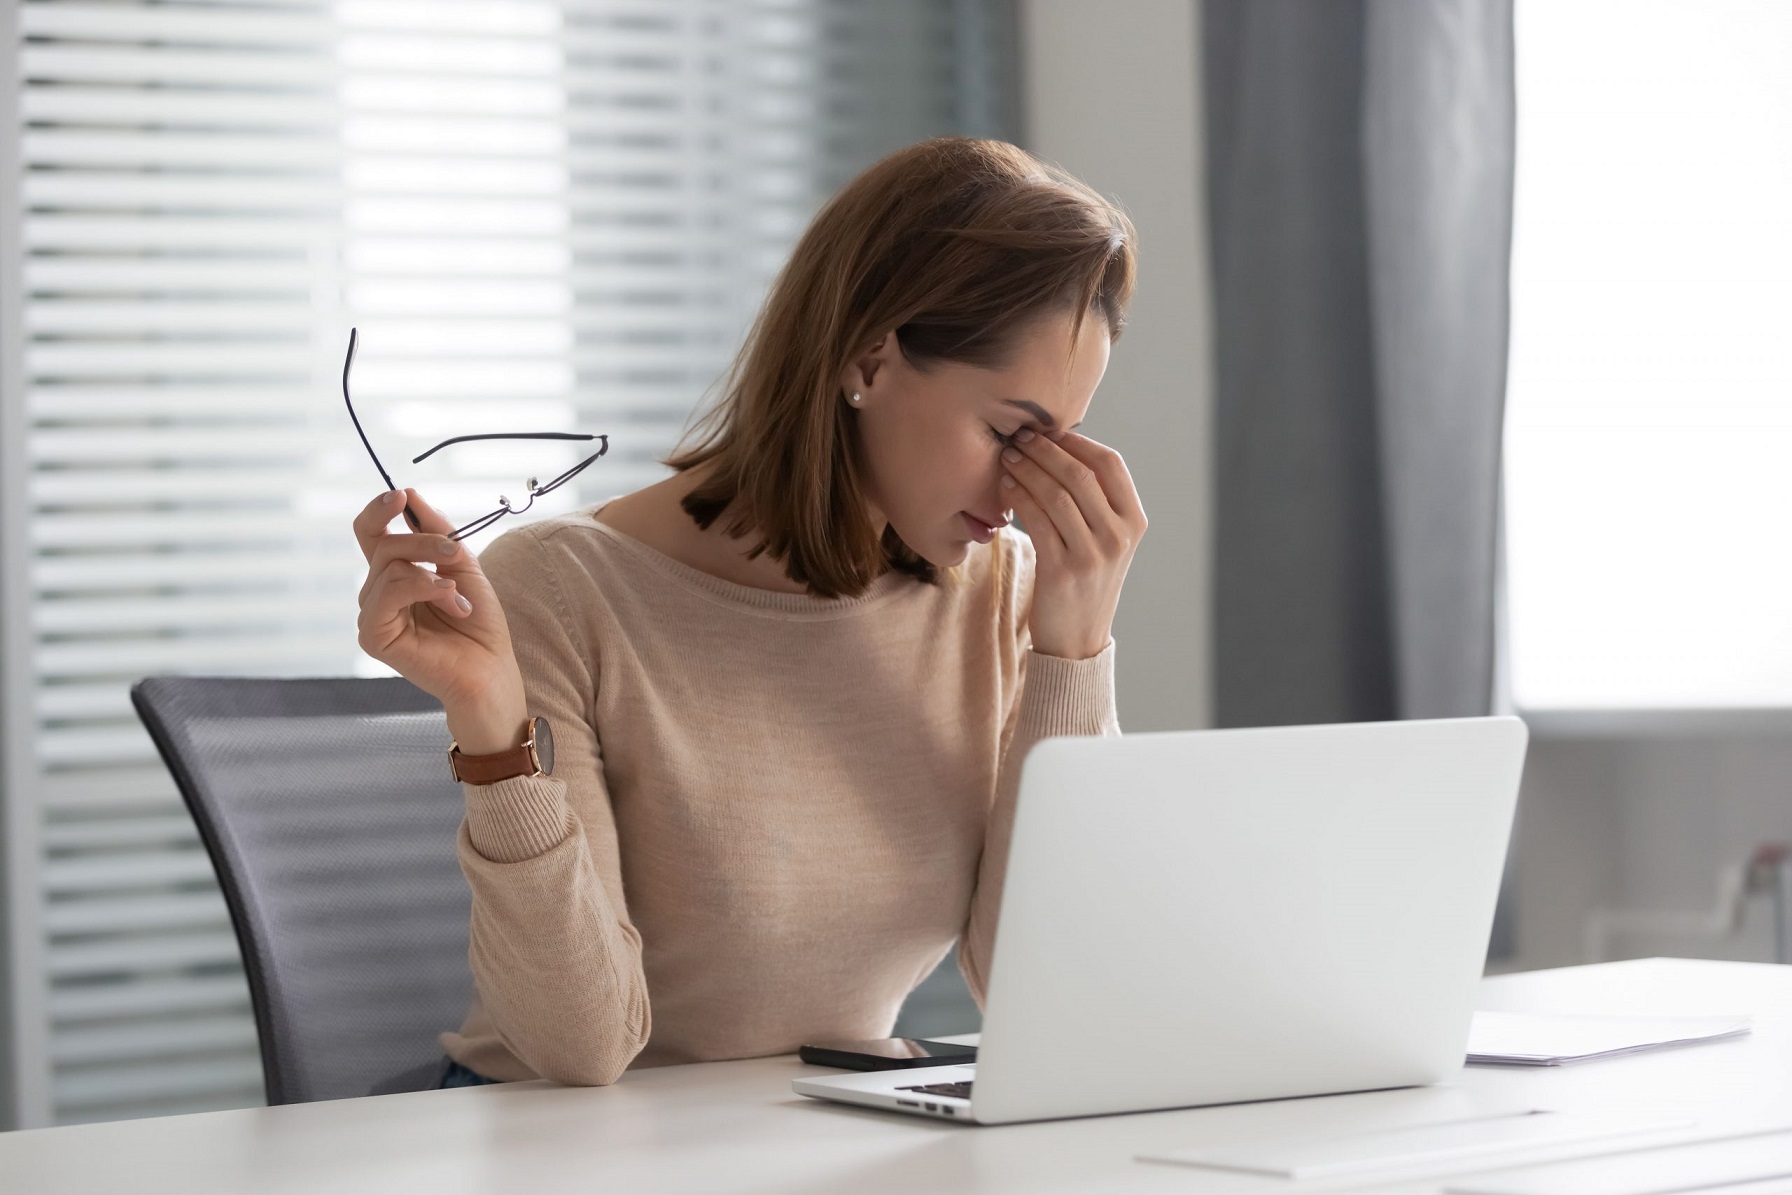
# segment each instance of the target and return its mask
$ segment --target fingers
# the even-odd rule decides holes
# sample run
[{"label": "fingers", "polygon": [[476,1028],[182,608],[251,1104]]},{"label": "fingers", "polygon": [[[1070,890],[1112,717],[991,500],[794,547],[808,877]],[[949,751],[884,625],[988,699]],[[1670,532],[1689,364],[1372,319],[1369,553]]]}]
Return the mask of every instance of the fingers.
[{"label": "fingers", "polygon": [[1015,444],[1001,454],[1006,469],[1050,519],[1069,549],[1078,550],[1098,539],[1104,545],[1113,538],[1110,525],[1117,519],[1093,469],[1044,437],[1024,429],[1015,436]]},{"label": "fingers", "polygon": [[1004,500],[1013,504],[1030,534],[1036,534],[1036,529],[1050,528],[1065,548],[1075,552],[1092,541],[1092,534],[1074,495],[1048,475],[1038,463],[1024,456],[1017,460],[1009,459],[1011,455],[1019,455],[1017,449],[1004,450],[1003,459],[1007,474],[1002,478]]},{"label": "fingers", "polygon": [[402,509],[401,502],[404,497],[403,491],[387,490],[376,496],[356,517],[353,522],[354,533],[365,558],[371,562],[376,545],[386,533],[386,529],[393,518],[398,516]]},{"label": "fingers", "polygon": [[416,529],[421,532],[445,535],[451,534],[455,529],[453,523],[425,501],[415,489],[407,489],[403,491],[407,501],[407,509],[416,514],[419,525]]},{"label": "fingers", "polygon": [[1097,474],[1091,466],[1072,454],[1059,442],[1023,430],[1015,436],[1022,452],[1074,496],[1085,519],[1093,527],[1099,518],[1113,510]]},{"label": "fingers", "polygon": [[443,535],[427,534],[402,535],[386,534],[376,545],[369,563],[369,574],[361,592],[364,600],[378,579],[393,563],[431,564],[439,575],[451,576],[458,572],[464,573],[472,558],[469,549]]},{"label": "fingers", "polygon": [[432,506],[414,489],[406,489],[407,509],[417,514],[420,533],[427,536],[441,536],[441,541],[438,546],[441,555],[435,560],[438,571],[464,578],[471,574],[478,574],[480,570],[475,553],[461,541],[452,538],[455,528],[453,522]]},{"label": "fingers", "polygon": [[1086,437],[1063,433],[1056,441],[1024,431],[1015,436],[1015,445],[1002,453],[1003,468],[1055,527],[1070,551],[1109,557],[1126,551],[1141,538],[1147,524],[1129,473],[1118,453]]},{"label": "fingers", "polygon": [[[476,558],[469,547],[451,538],[454,525],[413,490],[390,491],[375,498],[354,520],[355,534],[370,567],[370,578],[393,558],[433,564],[442,573],[464,577],[479,571]],[[386,530],[388,523],[401,512],[414,516],[420,530],[415,534],[392,533]]]},{"label": "fingers", "polygon": [[1095,473],[1112,509],[1130,524],[1143,524],[1145,517],[1137,489],[1121,454],[1112,448],[1075,432],[1064,432],[1049,441],[1069,455],[1090,467]]},{"label": "fingers", "polygon": [[1005,476],[1002,480],[1003,499],[1010,504],[1014,514],[1033,542],[1035,549],[1043,559],[1054,559],[1064,552],[1065,545],[1060,534],[1047,513],[1013,477]]},{"label": "fingers", "polygon": [[364,590],[358,627],[361,646],[372,655],[382,650],[404,632],[414,606],[421,604],[432,606],[445,617],[462,618],[469,616],[471,606],[458,592],[454,579],[437,575],[404,560],[393,560],[371,576]]}]

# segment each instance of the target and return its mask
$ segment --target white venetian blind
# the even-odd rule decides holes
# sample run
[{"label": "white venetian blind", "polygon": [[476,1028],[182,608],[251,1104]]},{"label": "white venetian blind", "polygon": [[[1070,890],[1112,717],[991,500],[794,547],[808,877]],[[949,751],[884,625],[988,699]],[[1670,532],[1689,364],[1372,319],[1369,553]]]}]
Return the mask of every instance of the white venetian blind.
[{"label": "white venetian blind", "polygon": [[7,362],[5,516],[5,813],[13,1119],[26,1125],[242,1105],[260,1100],[260,1065],[234,938],[189,820],[127,701],[129,683],[155,673],[306,675],[380,671],[354,646],[354,600],[363,570],[346,523],[380,485],[343,412],[337,384],[348,327],[362,330],[354,394],[368,433],[393,476],[465,521],[575,460],[580,444],[467,445],[412,466],[409,458],[442,438],[489,431],[608,432],[612,454],[530,514],[559,511],[649,483],[691,410],[729,359],[765,285],[821,197],[888,148],[932,133],[1003,131],[1006,9],[1001,0],[566,0],[172,0],[108,3],[27,2],[17,8],[5,136],[16,139],[20,187],[2,198]]}]

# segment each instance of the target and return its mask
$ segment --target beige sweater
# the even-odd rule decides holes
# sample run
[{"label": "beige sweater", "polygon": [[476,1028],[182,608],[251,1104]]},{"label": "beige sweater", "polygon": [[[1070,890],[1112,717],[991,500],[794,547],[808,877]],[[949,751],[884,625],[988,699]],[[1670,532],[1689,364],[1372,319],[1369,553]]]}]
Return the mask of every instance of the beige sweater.
[{"label": "beige sweater", "polygon": [[532,709],[552,722],[557,754],[552,776],[469,786],[459,855],[473,894],[470,955],[478,997],[461,1031],[442,1037],[451,1057],[489,1077],[608,1084],[626,1068],[788,1053],[805,1041],[885,1037],[905,996],[959,939],[961,967],[980,1001],[988,972],[1018,773],[1027,748],[1045,736],[1116,734],[1112,647],[1084,662],[1030,653],[1026,625],[1034,566],[1030,541],[1008,529],[933,586],[890,572],[857,599],[820,599],[744,587],[694,570],[595,520],[589,509],[515,529],[489,546],[480,559],[504,605]]}]

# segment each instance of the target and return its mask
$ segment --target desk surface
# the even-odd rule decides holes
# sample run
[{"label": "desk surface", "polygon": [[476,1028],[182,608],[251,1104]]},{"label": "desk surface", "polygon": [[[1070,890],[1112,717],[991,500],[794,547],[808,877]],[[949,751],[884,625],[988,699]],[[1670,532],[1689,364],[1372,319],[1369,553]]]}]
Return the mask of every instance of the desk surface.
[{"label": "desk surface", "polygon": [[[611,1088],[575,1089],[534,1082],[0,1134],[0,1187],[8,1191],[173,1193],[322,1192],[761,1192],[772,1195],[968,1193],[1317,1191],[1326,1187],[1142,1163],[1134,1156],[1251,1138],[1313,1133],[1402,1113],[1426,1089],[997,1127],[964,1126],[820,1103],[790,1093],[790,1078],[815,1069],[785,1057],[631,1072]],[[1484,981],[1481,1008],[1527,1012],[1752,1013],[1756,1032],[1734,1041],[1558,1068],[1468,1068],[1450,1086],[1479,1097],[1534,1101],[1540,1106],[1686,1112],[1705,1117],[1738,1110],[1792,1121],[1792,968],[1757,964],[1645,960],[1493,977]],[[1431,1180],[1365,1189],[1416,1195],[1441,1188]]]}]

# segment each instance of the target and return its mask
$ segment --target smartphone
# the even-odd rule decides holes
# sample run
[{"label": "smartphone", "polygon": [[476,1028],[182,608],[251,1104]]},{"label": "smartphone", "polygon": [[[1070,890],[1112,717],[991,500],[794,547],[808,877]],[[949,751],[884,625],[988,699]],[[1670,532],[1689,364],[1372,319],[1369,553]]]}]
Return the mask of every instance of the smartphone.
[{"label": "smartphone", "polygon": [[909,1038],[889,1038],[875,1040],[805,1044],[799,1048],[799,1058],[806,1063],[861,1071],[966,1064],[976,1061],[976,1046]]}]

